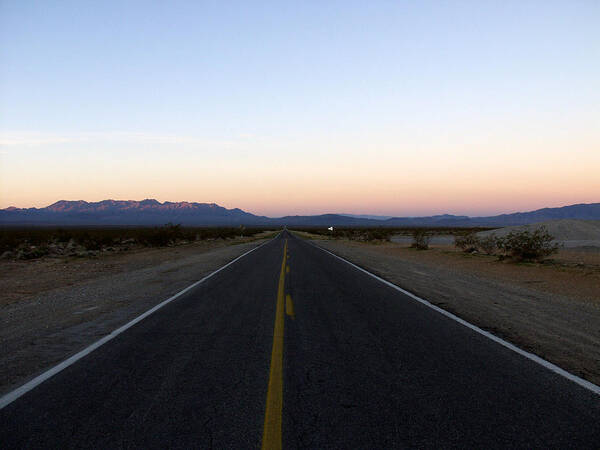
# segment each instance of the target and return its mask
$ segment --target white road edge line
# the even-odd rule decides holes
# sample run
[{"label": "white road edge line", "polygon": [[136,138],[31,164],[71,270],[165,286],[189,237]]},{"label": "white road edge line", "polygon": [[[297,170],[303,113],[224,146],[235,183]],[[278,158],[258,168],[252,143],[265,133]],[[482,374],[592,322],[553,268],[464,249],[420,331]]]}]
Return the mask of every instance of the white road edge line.
[{"label": "white road edge line", "polygon": [[278,235],[271,239],[244,253],[208,275],[143,313],[129,322],[70,357],[21,386],[10,392],[0,398],[0,410],[5,407],[53,376],[65,369],[133,326],[166,305],[207,280],[219,272],[223,270],[249,254],[275,239],[279,236],[280,232]]},{"label": "white road edge line", "polygon": [[476,326],[414,294],[374,274],[351,262],[313,243],[309,244],[337,258],[364,273],[370,276],[426,306],[436,311],[470,329],[507,348],[560,375],[569,380],[589,390],[600,396],[600,387],[571,373],[548,361],[532,353],[528,352],[501,338]]}]

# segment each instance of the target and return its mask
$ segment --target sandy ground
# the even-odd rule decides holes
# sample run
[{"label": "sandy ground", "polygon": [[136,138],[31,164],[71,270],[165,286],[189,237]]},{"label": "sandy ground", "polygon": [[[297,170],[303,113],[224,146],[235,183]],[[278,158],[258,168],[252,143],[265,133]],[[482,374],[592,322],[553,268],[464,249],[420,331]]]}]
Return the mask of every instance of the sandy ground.
[{"label": "sandy ground", "polygon": [[[554,241],[566,249],[573,249],[580,252],[583,251],[600,253],[600,221],[567,219],[560,219],[527,225],[506,227],[477,233],[480,239],[491,235],[498,237],[504,237],[511,232],[533,231],[543,226],[554,237]],[[448,245],[452,246],[454,242],[454,236],[450,235],[436,235],[431,237],[430,244],[435,245]],[[401,244],[410,244],[412,241],[412,236],[406,235],[393,235],[390,240],[393,242]]]},{"label": "sandy ground", "polygon": [[486,231],[478,233],[479,236],[484,237],[492,234],[501,237],[505,236],[512,232],[518,232],[527,231],[532,232],[544,226],[548,232],[558,241],[573,240],[600,240],[600,220],[559,219],[518,226],[512,226]]},{"label": "sandy ground", "polygon": [[78,351],[238,256],[266,240],[248,238],[235,241],[216,240],[169,248],[139,250],[127,253],[106,255],[96,258],[44,259],[29,261],[1,261],[0,267],[0,394],[7,392]]},{"label": "sandy ground", "polygon": [[575,374],[600,385],[600,253],[562,250],[553,263],[541,264],[518,264],[498,261],[494,257],[464,254],[447,245],[434,246],[431,250],[418,251],[396,243],[370,244],[339,240],[317,239],[316,243],[443,308],[560,366]]},{"label": "sandy ground", "polygon": [[565,248],[590,247],[595,247],[596,251],[600,252],[600,220],[593,220],[560,219],[526,225],[506,227],[494,230],[486,231],[478,233],[478,236],[485,237],[493,234],[498,237],[503,237],[512,232],[533,231],[543,226],[554,238],[554,240]]}]

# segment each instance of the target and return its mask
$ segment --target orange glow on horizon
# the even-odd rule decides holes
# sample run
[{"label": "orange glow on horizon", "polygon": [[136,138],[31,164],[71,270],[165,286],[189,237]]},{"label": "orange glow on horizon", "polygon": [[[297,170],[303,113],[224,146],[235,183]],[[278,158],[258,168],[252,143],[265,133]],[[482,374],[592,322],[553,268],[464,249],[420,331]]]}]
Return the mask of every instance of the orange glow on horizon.
[{"label": "orange glow on horizon", "polygon": [[[99,143],[97,150],[81,151],[81,143],[75,143],[70,151],[64,151],[64,143],[31,145],[16,144],[0,156],[0,207],[44,207],[58,200],[145,199],[214,203],[230,208],[239,208],[258,215],[274,216],[340,213],[406,216],[443,214],[470,215],[489,215],[600,201],[600,136],[589,132],[579,134],[579,141],[561,131],[542,140],[508,138],[483,146],[480,137],[460,138],[445,143],[437,137],[426,140],[403,141],[400,137],[383,135],[369,138],[334,141],[329,148],[319,140],[271,143],[264,148],[257,143],[244,144],[243,150],[225,150],[208,154],[189,150],[198,144],[185,142],[176,154],[172,142],[160,142],[152,153],[139,154],[139,149],[117,152],[112,144]],[[287,150],[278,154],[279,144]],[[256,145],[263,153],[253,153]]]}]

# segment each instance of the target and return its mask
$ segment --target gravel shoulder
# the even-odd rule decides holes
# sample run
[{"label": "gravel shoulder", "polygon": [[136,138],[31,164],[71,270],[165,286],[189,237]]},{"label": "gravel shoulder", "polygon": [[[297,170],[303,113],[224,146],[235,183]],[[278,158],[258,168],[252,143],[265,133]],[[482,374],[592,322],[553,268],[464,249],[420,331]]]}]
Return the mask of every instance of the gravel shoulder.
[{"label": "gravel shoulder", "polygon": [[231,241],[218,240],[162,249],[146,249],[120,254],[113,254],[91,259],[45,259],[30,261],[1,261],[0,266],[0,394],[6,393],[97,340],[147,310],[247,251],[263,243],[266,239],[246,239]]},{"label": "gravel shoulder", "polygon": [[[468,321],[552,362],[583,378],[600,385],[600,266],[597,255],[566,252],[561,256],[566,262],[562,264],[519,264],[500,262],[495,258],[481,255],[466,255],[447,246],[441,246],[425,251],[417,251],[400,244],[388,243],[379,245],[340,240],[319,240],[315,243],[463,318]],[[578,259],[584,259],[587,264],[579,263]]]}]

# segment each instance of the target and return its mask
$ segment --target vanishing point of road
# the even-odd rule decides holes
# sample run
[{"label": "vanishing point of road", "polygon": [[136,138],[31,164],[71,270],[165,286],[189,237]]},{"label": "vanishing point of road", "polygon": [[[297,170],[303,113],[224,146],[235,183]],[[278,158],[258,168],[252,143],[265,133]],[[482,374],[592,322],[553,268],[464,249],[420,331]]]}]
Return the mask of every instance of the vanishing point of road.
[{"label": "vanishing point of road", "polygon": [[0,448],[316,448],[368,448],[441,447],[600,448],[600,396],[431,308],[284,230],[280,235],[204,280],[0,409]]}]

